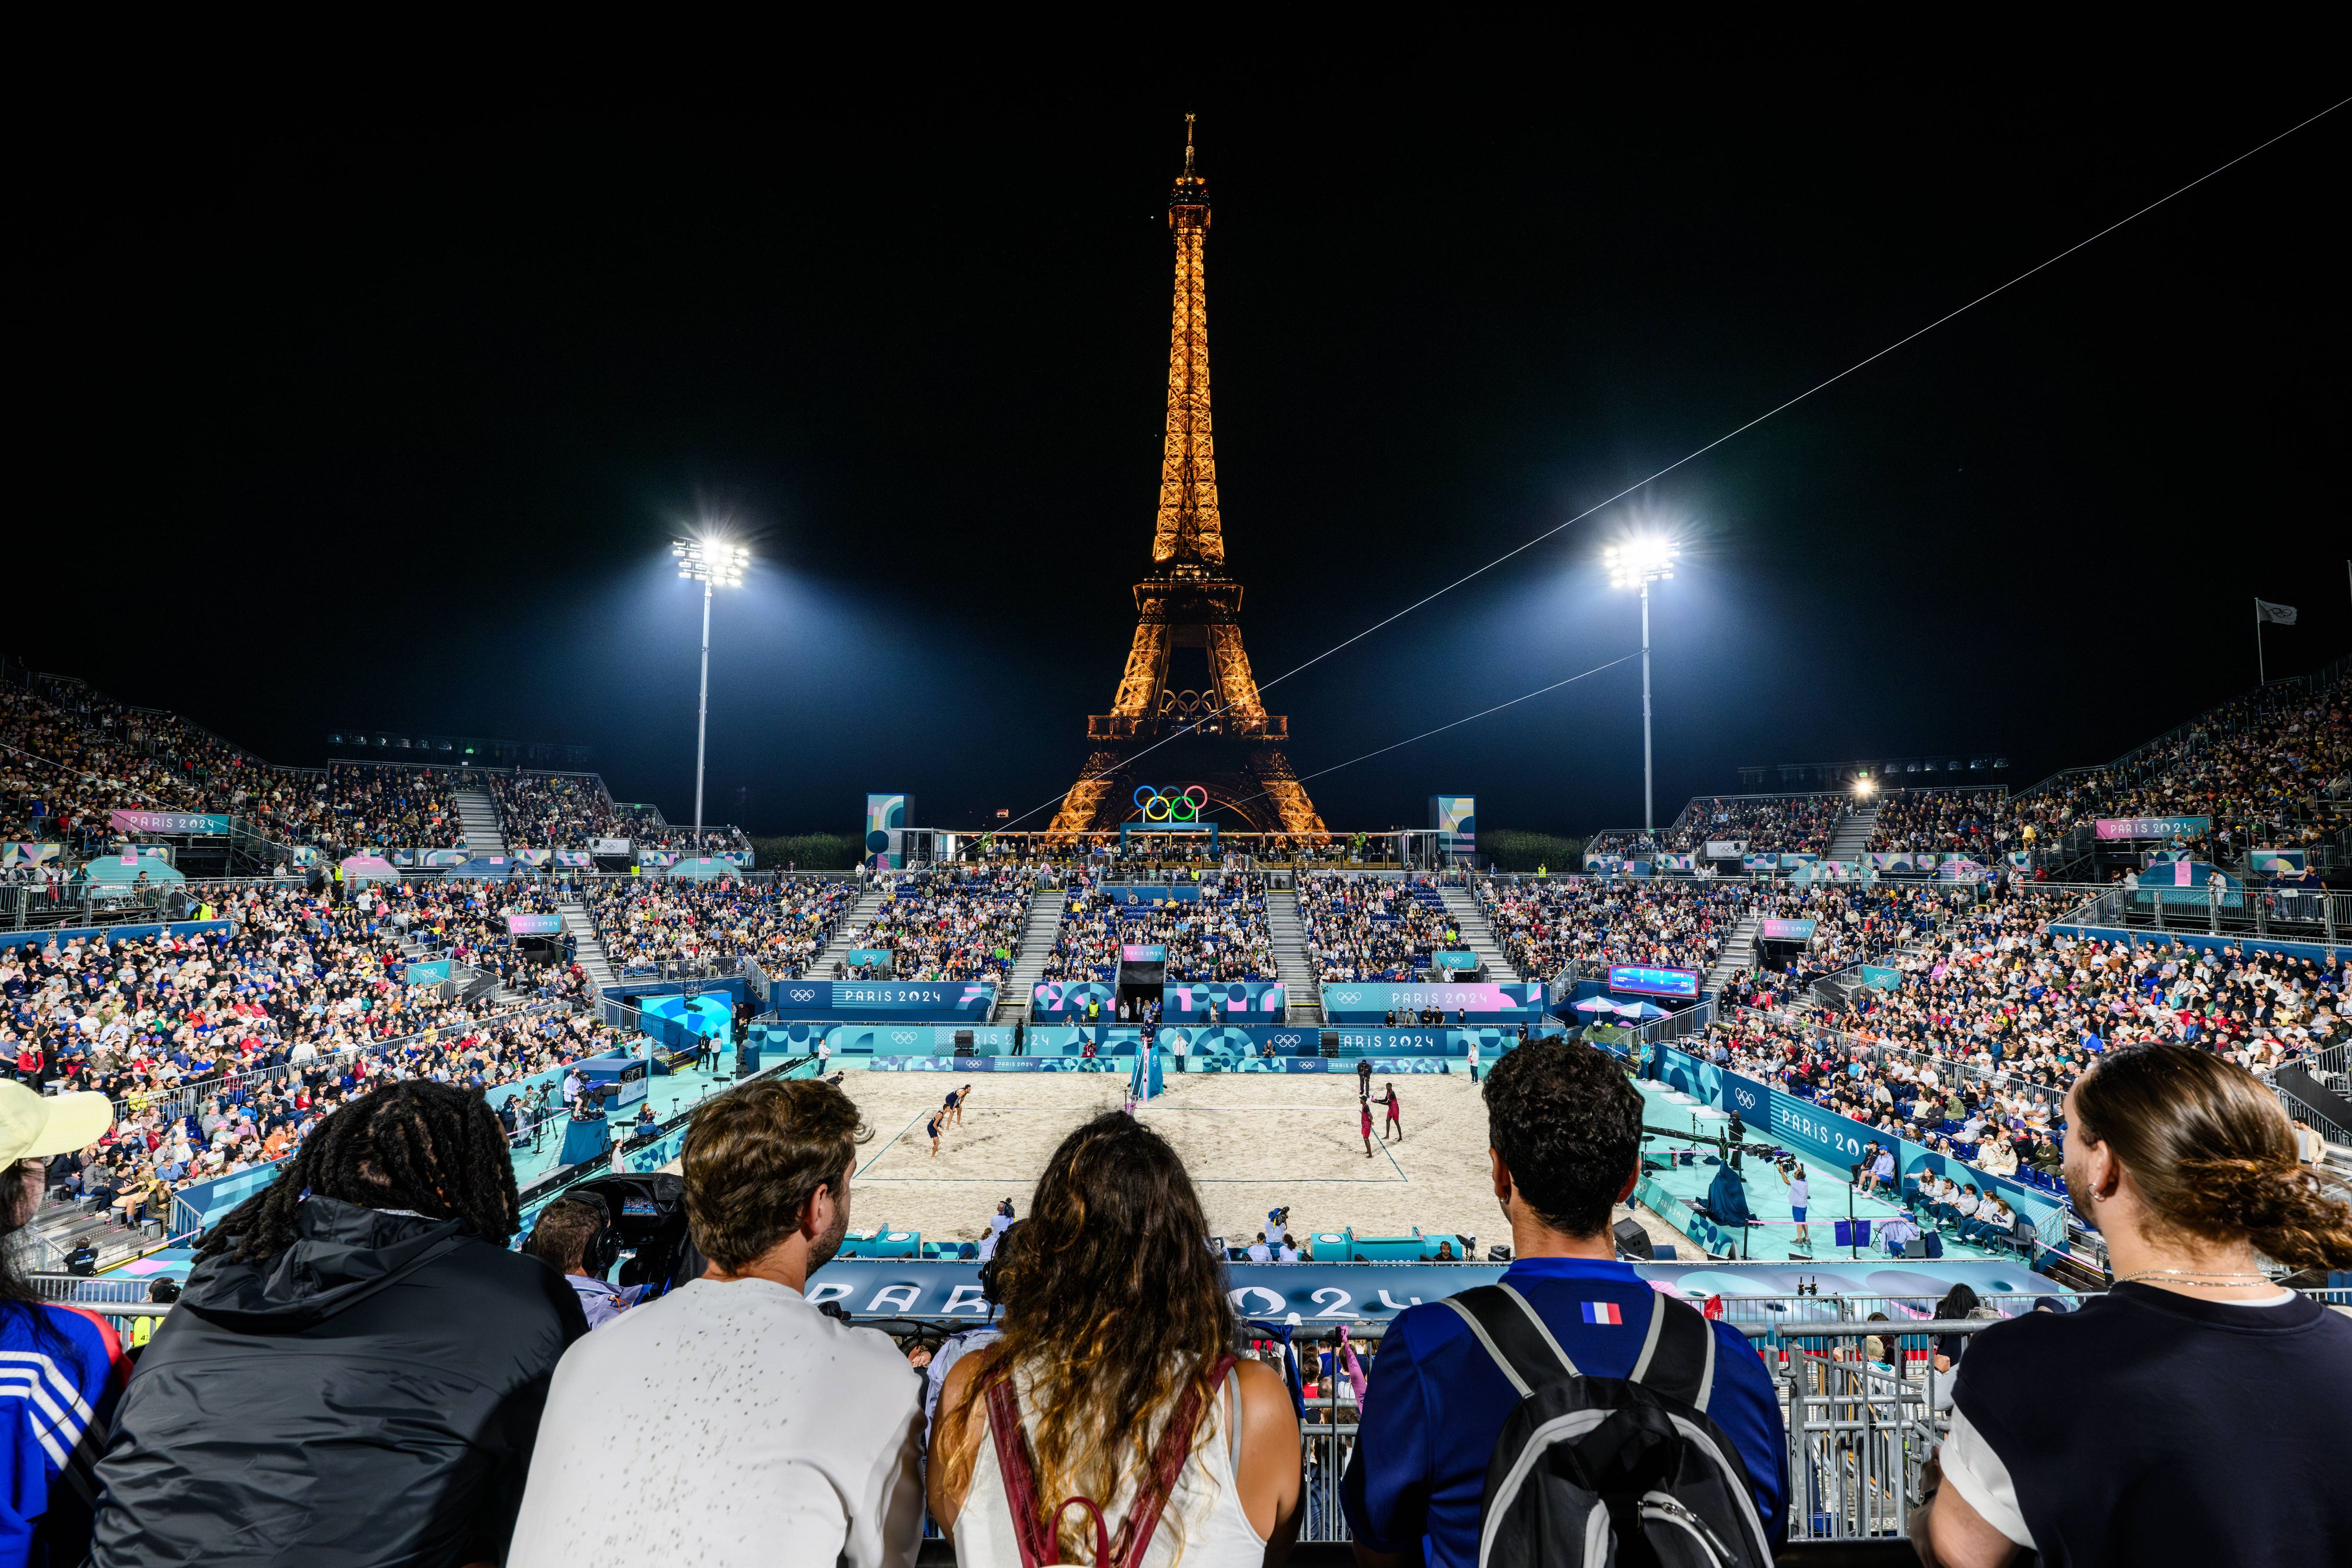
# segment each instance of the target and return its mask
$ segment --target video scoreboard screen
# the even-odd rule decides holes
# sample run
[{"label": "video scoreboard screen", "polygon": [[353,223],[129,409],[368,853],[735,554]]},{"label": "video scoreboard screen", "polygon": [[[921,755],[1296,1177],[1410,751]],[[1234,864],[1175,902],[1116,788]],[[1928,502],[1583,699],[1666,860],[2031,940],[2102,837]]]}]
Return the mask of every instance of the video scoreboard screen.
[{"label": "video scoreboard screen", "polygon": [[1641,966],[1611,966],[1608,974],[1608,988],[1613,992],[1654,996],[1680,999],[1696,999],[1699,994],[1700,972],[1695,969]]}]

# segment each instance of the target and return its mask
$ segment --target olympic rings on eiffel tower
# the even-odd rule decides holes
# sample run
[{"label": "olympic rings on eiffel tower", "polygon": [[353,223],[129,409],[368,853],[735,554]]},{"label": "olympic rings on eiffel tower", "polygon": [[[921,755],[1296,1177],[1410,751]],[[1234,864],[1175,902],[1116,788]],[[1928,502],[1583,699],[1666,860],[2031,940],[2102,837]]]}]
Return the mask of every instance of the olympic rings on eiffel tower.
[{"label": "olympic rings on eiffel tower", "polygon": [[1205,788],[1193,784],[1173,796],[1166,795],[1157,786],[1139,786],[1134,792],[1134,804],[1141,810],[1145,821],[1181,823],[1197,822],[1209,800]]}]

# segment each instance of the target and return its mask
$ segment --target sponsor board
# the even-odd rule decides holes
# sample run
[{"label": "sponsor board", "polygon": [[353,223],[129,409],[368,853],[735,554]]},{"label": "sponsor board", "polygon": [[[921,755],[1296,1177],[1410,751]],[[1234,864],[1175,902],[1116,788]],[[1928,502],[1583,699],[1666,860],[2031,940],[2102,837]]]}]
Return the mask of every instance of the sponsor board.
[{"label": "sponsor board", "polygon": [[1429,1009],[1478,1023],[1538,1022],[1543,1018],[1547,997],[1541,984],[1483,982],[1403,984],[1374,982],[1331,982],[1320,987],[1324,1017],[1338,1022],[1376,1023],[1391,1012],[1407,1015]]},{"label": "sponsor board", "polygon": [[109,826],[118,831],[190,836],[216,836],[228,834],[230,819],[226,814],[183,813],[114,809],[109,812]]},{"label": "sponsor board", "polygon": [[2156,840],[2200,837],[2211,831],[2212,819],[2209,816],[2170,816],[2112,819],[2095,820],[2095,837],[2103,841]]},{"label": "sponsor board", "polygon": [[770,1009],[783,1019],[898,1017],[901,1019],[985,1021],[993,1010],[996,988],[992,982],[940,981],[936,982],[825,980],[775,980],[770,987]]},{"label": "sponsor board", "polygon": [[[1239,1317],[1258,1322],[1285,1323],[1293,1313],[1310,1334],[1352,1322],[1386,1322],[1403,1311],[1500,1280],[1503,1264],[1315,1261],[1295,1264],[1229,1263],[1223,1266],[1228,1299]],[[854,1316],[968,1319],[977,1325],[992,1314],[980,1291],[978,1264],[902,1258],[835,1259],[810,1276],[806,1299],[813,1304],[835,1303]],[[1800,1291],[1818,1289],[1823,1299],[1846,1294],[1888,1295],[1885,1259],[1742,1265],[1735,1272],[1708,1262],[1634,1264],[1635,1273],[1663,1292],[1688,1298],[1756,1296],[1794,1300]],[[1964,1281],[1984,1293],[2068,1294],[2066,1287],[2016,1264],[1948,1259],[1913,1281],[1918,1309],[1925,1310],[1954,1281]],[[1839,1303],[1824,1299],[1819,1317],[1834,1319]],[[1462,1237],[1448,1235],[1431,1239],[1465,1246]]]}]

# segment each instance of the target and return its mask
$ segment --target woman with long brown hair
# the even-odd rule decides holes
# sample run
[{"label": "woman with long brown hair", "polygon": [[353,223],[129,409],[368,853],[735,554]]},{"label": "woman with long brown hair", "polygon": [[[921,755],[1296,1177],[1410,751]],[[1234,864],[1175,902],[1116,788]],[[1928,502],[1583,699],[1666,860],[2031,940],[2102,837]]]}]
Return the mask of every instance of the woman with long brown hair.
[{"label": "woman with long brown hair", "polygon": [[[1079,1127],[1058,1147],[1036,1187],[1029,1219],[1007,1233],[995,1264],[1003,1338],[959,1362],[947,1378],[933,1434],[929,1480],[931,1516],[952,1538],[962,1568],[1023,1568],[1024,1563],[1088,1562],[1104,1568],[1248,1568],[1279,1563],[1295,1536],[1302,1488],[1298,1425],[1284,1382],[1262,1363],[1232,1360],[1238,1329],[1196,1192],[1173,1148],[1134,1117],[1110,1112]],[[1066,1503],[1088,1499],[1101,1515]]]}]

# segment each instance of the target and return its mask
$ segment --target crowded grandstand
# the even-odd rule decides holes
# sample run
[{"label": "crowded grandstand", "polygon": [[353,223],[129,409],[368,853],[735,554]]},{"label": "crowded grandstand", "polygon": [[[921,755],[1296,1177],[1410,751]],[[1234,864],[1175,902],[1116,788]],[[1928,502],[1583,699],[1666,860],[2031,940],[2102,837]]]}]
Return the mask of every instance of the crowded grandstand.
[{"label": "crowded grandstand", "polygon": [[[2069,1093],[2109,1062],[2167,1048],[2216,1060],[2260,1088],[2306,1168],[2332,1181],[2352,1156],[2336,1103],[2352,1035],[2335,876],[2347,858],[2347,685],[2340,674],[2236,700],[2127,759],[2026,789],[1936,788],[1696,798],[1657,835],[1593,834],[1580,869],[1498,873],[1469,858],[1372,871],[1373,840],[1197,850],[978,838],[825,872],[761,866],[737,829],[683,834],[650,807],[618,806],[598,775],[331,759],[324,768],[276,768],[197,727],[50,676],[0,685],[13,934],[0,929],[0,1056],[23,1089],[103,1103],[100,1134],[49,1156],[14,1245],[40,1297],[84,1303],[167,1346],[180,1306],[147,1298],[202,1286],[221,1236],[321,1136],[383,1094],[450,1089],[481,1109],[514,1186],[510,1241],[563,1267],[592,1323],[625,1322],[684,1282],[638,1243],[614,1282],[562,1249],[595,1183],[669,1181],[700,1117],[740,1082],[835,1085],[887,1124],[856,1179],[883,1222],[852,1227],[827,1270],[847,1312],[892,1329],[899,1358],[939,1364],[961,1331],[886,1284],[894,1258],[982,1265],[1012,1232],[959,1194],[977,1181],[1046,1204],[1053,1139],[1106,1104],[1193,1170],[1227,1269],[1507,1266],[1511,1249],[1477,1236],[1480,1195],[1422,1165],[1517,1052],[1595,1046],[1640,1101],[1641,1168],[1609,1248],[1761,1356],[1757,1396],[1790,1435],[1777,1462],[1830,1484],[1810,1432],[1824,1397],[1931,1413],[1961,1332],[2101,1300],[2118,1257],[2068,1186]],[[1297,1526],[1318,1540],[1362,1531],[1341,1481],[1382,1396],[1402,1313],[1337,1340],[1282,1321],[1288,1309],[1240,1326],[1237,1342],[1308,1416]],[[1759,1511],[1789,1537],[1889,1533],[1891,1504],[1834,1486],[1802,1521],[1760,1492]],[[1402,1180],[1393,1198],[1312,1186],[1340,1139]],[[1825,1322],[1802,1280],[1875,1260],[1925,1271],[1910,1294],[1845,1273]],[[1296,1069],[1336,1098],[1280,1113],[1248,1072]],[[2341,1277],[2272,1257],[2262,1278],[2323,1299],[2347,1294]],[[1021,1110],[957,1071],[1036,1071]],[[205,855],[218,818],[252,836],[243,858]],[[1916,1458],[1872,1484],[1916,1501]],[[133,1406],[124,1452],[152,1442]],[[2098,827],[2152,817],[2119,842]],[[1681,1293],[1685,1266],[1717,1271]]]}]

